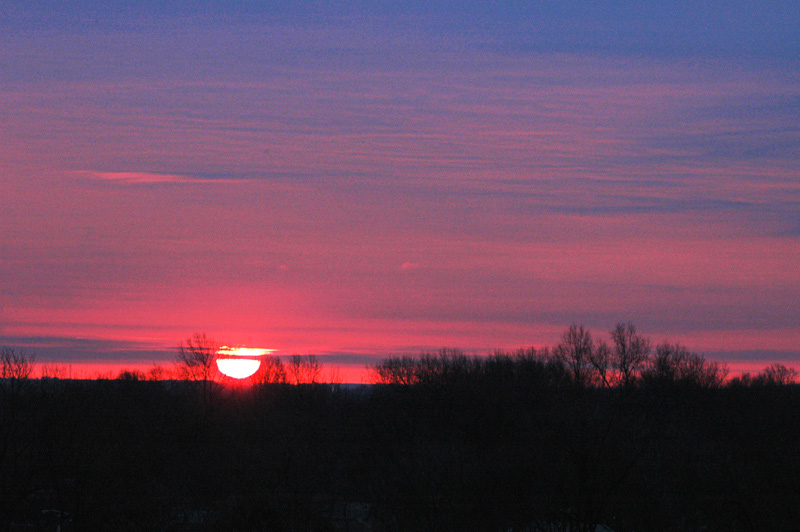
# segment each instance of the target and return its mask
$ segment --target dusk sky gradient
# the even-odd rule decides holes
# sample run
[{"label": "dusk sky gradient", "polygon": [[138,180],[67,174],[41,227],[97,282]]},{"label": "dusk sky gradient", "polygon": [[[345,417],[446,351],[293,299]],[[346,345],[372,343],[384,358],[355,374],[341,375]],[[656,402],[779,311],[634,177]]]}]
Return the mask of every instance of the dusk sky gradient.
[{"label": "dusk sky gradient", "polygon": [[555,343],[570,323],[583,323],[602,337],[617,321],[632,321],[653,341],[674,340],[734,368],[780,361],[797,367],[800,359],[800,6],[794,2],[308,2],[149,2],[123,6],[78,2],[0,3],[0,345],[28,348],[42,362],[137,365],[170,361],[178,341],[202,331],[226,344],[277,349],[277,354],[317,353],[329,367],[358,368],[391,354],[411,354],[447,346],[474,352]]}]

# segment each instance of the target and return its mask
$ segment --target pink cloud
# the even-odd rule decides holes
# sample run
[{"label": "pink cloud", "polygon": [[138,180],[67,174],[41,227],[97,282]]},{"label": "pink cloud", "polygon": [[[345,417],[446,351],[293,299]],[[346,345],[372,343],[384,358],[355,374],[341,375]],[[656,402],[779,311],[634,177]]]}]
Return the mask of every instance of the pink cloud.
[{"label": "pink cloud", "polygon": [[[796,80],[767,66],[752,70],[734,69],[723,58],[696,65],[678,61],[561,54],[438,58],[441,64],[270,65],[216,79],[213,67],[190,75],[174,69],[145,69],[147,75],[73,82],[54,79],[0,88],[2,153],[0,191],[8,207],[0,215],[0,288],[3,334],[58,334],[78,337],[144,339],[169,346],[198,329],[233,342],[251,341],[284,349],[381,353],[446,345],[486,349],[552,341],[573,320],[608,329],[616,319],[642,320],[655,333],[717,352],[733,344],[785,350],[798,316],[796,205],[799,198],[796,157],[776,141],[797,141],[784,115],[752,111],[767,101],[798,96]],[[223,45],[262,50],[258,35],[226,36]],[[760,144],[777,144],[771,156],[747,157]],[[103,65],[103,46],[80,49]],[[291,42],[305,42],[309,32],[297,32]]]}]

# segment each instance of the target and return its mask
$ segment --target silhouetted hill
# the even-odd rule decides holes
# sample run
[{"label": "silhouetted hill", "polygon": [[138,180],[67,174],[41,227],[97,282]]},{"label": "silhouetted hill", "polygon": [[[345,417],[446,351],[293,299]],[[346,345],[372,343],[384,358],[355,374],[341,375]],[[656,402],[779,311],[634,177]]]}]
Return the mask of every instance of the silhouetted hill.
[{"label": "silhouetted hill", "polygon": [[410,384],[390,383],[355,389],[329,385],[266,385],[234,390],[215,385],[210,400],[201,400],[195,383],[182,381],[154,382],[130,380],[86,381],[47,380],[3,381],[0,418],[1,515],[4,530],[220,530],[566,530],[592,530],[600,522],[615,531],[792,530],[800,520],[800,386],[743,382],[722,386],[676,378],[641,380],[631,387],[577,384],[553,361],[521,353],[478,360],[455,353],[401,360],[417,372],[437,370]]}]

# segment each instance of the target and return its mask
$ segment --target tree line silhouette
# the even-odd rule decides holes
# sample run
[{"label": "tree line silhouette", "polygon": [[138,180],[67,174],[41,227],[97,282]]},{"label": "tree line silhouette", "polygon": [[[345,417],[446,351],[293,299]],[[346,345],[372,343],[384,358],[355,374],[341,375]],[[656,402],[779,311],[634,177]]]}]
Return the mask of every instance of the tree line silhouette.
[{"label": "tree line silhouette", "polygon": [[499,351],[487,356],[472,356],[455,349],[386,359],[370,367],[375,385],[354,387],[319,382],[319,361],[315,357],[269,358],[251,387],[227,386],[199,367],[214,343],[200,334],[182,343],[175,360],[183,379],[143,380],[143,375],[124,371],[117,379],[73,380],[55,377],[32,378],[34,361],[29,354],[5,347],[0,354],[0,530],[264,530],[433,531],[438,530],[549,531],[698,531],[791,530],[800,522],[800,393],[796,371],[777,363],[756,374],[728,379],[725,366],[667,342],[655,346],[628,323],[613,328],[607,344],[583,326],[570,326],[555,347]]}]

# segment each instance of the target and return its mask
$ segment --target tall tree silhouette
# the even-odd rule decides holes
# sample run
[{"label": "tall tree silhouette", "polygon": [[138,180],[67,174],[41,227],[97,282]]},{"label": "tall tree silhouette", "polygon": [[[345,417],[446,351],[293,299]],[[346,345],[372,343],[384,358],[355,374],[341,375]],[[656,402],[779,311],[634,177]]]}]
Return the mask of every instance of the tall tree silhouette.
[{"label": "tall tree silhouette", "polygon": [[318,381],[322,368],[320,363],[316,356],[312,354],[303,356],[303,355],[291,355],[286,373],[290,383],[295,384],[314,384]]},{"label": "tall tree silhouette", "polygon": [[611,336],[614,343],[612,354],[612,365],[617,370],[617,382],[624,387],[630,387],[636,380],[640,371],[647,363],[651,348],[649,339],[637,333],[633,323],[618,323],[611,332]]},{"label": "tall tree silhouette", "polygon": [[6,381],[11,381],[28,379],[32,375],[34,367],[35,355],[29,353],[23,350],[17,350],[5,347],[0,350],[0,378]]},{"label": "tall tree silhouette", "polygon": [[276,384],[285,383],[287,379],[286,371],[279,357],[268,357],[262,360],[259,369],[254,375],[252,380],[256,384]]},{"label": "tall tree silhouette", "polygon": [[218,373],[216,361],[220,345],[212,339],[207,337],[205,333],[196,333],[184,342],[180,342],[176,357],[177,373],[180,378],[197,383],[201,400],[206,407],[210,407],[213,399]]},{"label": "tall tree silhouette", "polygon": [[595,345],[590,332],[582,325],[573,324],[562,334],[562,340],[555,348],[554,355],[557,360],[563,363],[567,372],[567,376],[572,383],[580,387],[593,385],[596,378]]}]

